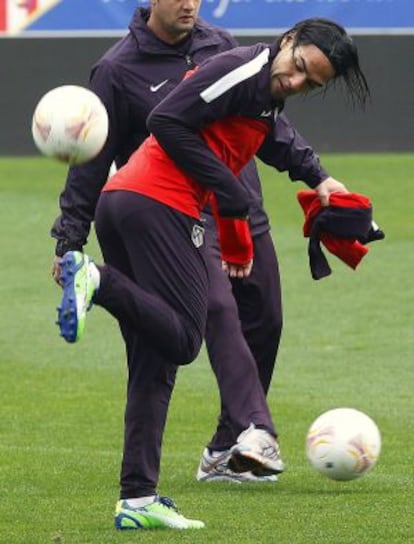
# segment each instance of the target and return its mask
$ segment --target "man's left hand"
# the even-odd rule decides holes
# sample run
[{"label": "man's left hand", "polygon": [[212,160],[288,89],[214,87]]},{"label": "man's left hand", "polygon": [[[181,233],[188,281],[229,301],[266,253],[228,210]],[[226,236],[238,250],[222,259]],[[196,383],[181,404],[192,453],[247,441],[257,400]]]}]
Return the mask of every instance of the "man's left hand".
[{"label": "man's left hand", "polygon": [[241,279],[245,278],[249,276],[251,272],[253,264],[253,260],[252,260],[245,264],[236,264],[224,261],[222,261],[222,269],[232,278],[236,278]]},{"label": "man's left hand", "polygon": [[318,185],[314,188],[317,194],[322,206],[329,206],[329,200],[330,194],[337,192],[345,193],[349,192],[343,183],[339,181],[332,177],[328,177]]}]

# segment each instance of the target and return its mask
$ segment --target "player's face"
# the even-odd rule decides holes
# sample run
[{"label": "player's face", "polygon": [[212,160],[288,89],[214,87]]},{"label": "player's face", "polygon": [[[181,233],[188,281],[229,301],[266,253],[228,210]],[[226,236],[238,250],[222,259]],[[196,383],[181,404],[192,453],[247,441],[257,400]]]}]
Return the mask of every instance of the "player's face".
[{"label": "player's face", "polygon": [[151,13],[148,25],[159,38],[168,43],[174,43],[181,40],[193,29],[201,4],[201,0],[152,0],[151,5]]},{"label": "player's face", "polygon": [[271,95],[276,100],[284,100],[290,96],[301,93],[306,94],[314,89],[323,88],[335,75],[334,68],[328,59],[320,49],[314,45],[298,45],[293,49],[293,40],[292,36],[287,36],[282,41],[280,50],[273,62],[271,68]]}]

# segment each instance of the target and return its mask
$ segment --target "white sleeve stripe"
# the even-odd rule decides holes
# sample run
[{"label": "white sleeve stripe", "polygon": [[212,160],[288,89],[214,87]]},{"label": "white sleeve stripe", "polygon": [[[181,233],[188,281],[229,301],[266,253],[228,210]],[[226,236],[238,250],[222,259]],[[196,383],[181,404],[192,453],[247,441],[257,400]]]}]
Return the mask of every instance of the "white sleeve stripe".
[{"label": "white sleeve stripe", "polygon": [[201,92],[200,97],[207,103],[209,103],[216,99],[233,87],[239,83],[249,78],[258,73],[267,62],[268,62],[270,51],[267,47],[255,58],[231,71]]}]

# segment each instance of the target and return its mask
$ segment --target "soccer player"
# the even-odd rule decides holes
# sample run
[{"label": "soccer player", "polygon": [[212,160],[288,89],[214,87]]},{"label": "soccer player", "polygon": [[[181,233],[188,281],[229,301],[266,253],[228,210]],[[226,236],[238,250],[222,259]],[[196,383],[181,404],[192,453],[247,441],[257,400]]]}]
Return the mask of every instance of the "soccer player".
[{"label": "soccer player", "polygon": [[[148,134],[146,119],[152,108],[174,88],[188,70],[212,55],[237,46],[236,42],[227,32],[206,24],[197,18],[200,0],[159,0],[151,4],[151,9],[137,9],[131,21],[129,34],[108,51],[92,70],[91,88],[103,101],[109,113],[110,128],[107,144],[97,159],[83,166],[71,169],[60,202],[61,212],[52,229],[52,235],[57,239],[54,275],[59,282],[60,259],[68,249],[82,250],[86,242],[99,195],[113,160],[120,168]],[[265,397],[272,375],[282,327],[282,312],[278,264],[270,235],[268,219],[263,209],[260,185],[255,164],[251,160],[239,177],[251,194],[250,226],[252,230],[255,258],[251,275],[247,279],[231,278],[232,285],[222,270],[217,232],[210,212],[203,215],[208,259],[209,287],[208,314],[205,337],[209,357],[219,385],[222,409],[217,431],[203,454],[196,477],[201,481],[230,480],[238,482],[255,481],[273,482],[276,476],[258,476],[250,472],[235,473],[226,466],[230,450],[240,432],[250,424],[253,414],[261,414],[262,421],[269,429],[273,428]],[[286,142],[283,152],[283,164],[291,162],[290,174],[296,178],[322,179],[328,175],[320,166],[317,157],[303,140],[290,126],[286,119],[281,118],[278,131],[281,142]],[[128,368],[134,367],[134,352],[128,349]],[[141,433],[138,439],[149,445]],[[127,481],[123,469],[120,480]],[[130,426],[130,418],[126,418],[126,428]],[[229,275],[234,276],[234,270],[230,268]],[[232,286],[238,303],[233,296]]]},{"label": "soccer player", "polygon": [[[218,219],[223,258],[226,268],[241,278],[249,275],[252,262],[252,245],[247,224],[250,201],[248,192],[235,176],[255,153],[267,163],[280,168],[280,146],[275,129],[279,113],[288,96],[326,87],[333,80],[343,80],[351,97],[363,105],[370,91],[359,65],[357,50],[343,28],[328,20],[312,19],[301,22],[271,45],[259,44],[223,53],[206,62],[166,97],[149,116],[148,127],[153,134],[106,185],[98,203],[95,219],[98,237],[106,265],[97,267],[88,256],[71,250],[63,256],[61,279],[64,289],[59,319],[62,334],[69,342],[78,339],[83,331],[87,309],[92,301],[104,307],[118,319],[128,348],[135,349],[135,367],[129,371],[128,403],[150,419],[157,410],[167,411],[158,404],[158,391],[148,389],[148,383],[166,388],[170,395],[173,385],[164,377],[169,368],[190,362],[197,356],[202,341],[207,314],[208,282],[200,212],[212,194]],[[138,527],[162,519],[165,526],[200,527],[202,523],[179,516],[179,520],[168,516],[173,507],[155,494],[154,481],[145,480],[145,471],[152,460],[133,446],[122,466],[131,486],[118,503],[116,521],[119,528]],[[271,430],[256,423],[240,434],[230,452],[229,467],[236,472],[250,470],[262,475],[278,473],[284,470],[277,442]],[[331,178],[307,180],[309,186],[314,187],[322,201],[326,203],[331,192],[346,190],[343,185]],[[148,378],[144,406],[132,394],[135,385]],[[129,438],[139,433],[139,426],[131,425]],[[143,465],[136,466],[136,457],[140,454]],[[159,450],[151,453],[159,458]]]},{"label": "soccer player", "polygon": [[[106,180],[111,163],[115,159],[118,166],[123,166],[130,154],[147,135],[146,118],[151,109],[181,80],[185,71],[215,53],[235,47],[235,40],[227,33],[196,19],[200,2],[193,0],[160,0],[153,3],[151,10],[141,8],[135,12],[128,35],[117,43],[93,68],[90,87],[102,98],[108,110],[110,122],[109,138],[104,150],[97,159],[86,165],[71,169],[60,201],[62,213],[55,223],[51,234],[58,239],[54,272],[59,280],[59,258],[69,249],[82,249],[86,242],[100,191]],[[208,315],[205,336],[207,349],[220,389],[222,411],[216,433],[204,451],[196,477],[201,481],[230,480],[238,482],[260,481],[273,482],[276,476],[259,476],[250,472],[236,473],[227,466],[229,451],[239,433],[253,421],[252,414],[260,413],[263,425],[272,430],[273,426],[266,403],[265,394],[269,388],[282,326],[282,313],[278,265],[269,230],[269,222],[263,209],[259,180],[252,160],[240,173],[240,179],[249,191],[252,202],[249,213],[255,256],[251,274],[243,279],[234,276],[236,271],[231,267],[229,271],[231,284],[222,270],[217,234],[211,212],[203,215],[208,260],[209,286]],[[321,180],[327,177],[312,149],[292,128],[284,116],[280,115],[277,121],[280,170],[288,170],[292,179]],[[128,350],[128,367],[134,367],[134,350]],[[128,480],[123,469],[121,476],[123,492]],[[138,438],[150,448],[150,441],[141,433]],[[126,440],[125,457],[130,448]],[[127,431],[130,424],[129,416],[126,420]]]}]

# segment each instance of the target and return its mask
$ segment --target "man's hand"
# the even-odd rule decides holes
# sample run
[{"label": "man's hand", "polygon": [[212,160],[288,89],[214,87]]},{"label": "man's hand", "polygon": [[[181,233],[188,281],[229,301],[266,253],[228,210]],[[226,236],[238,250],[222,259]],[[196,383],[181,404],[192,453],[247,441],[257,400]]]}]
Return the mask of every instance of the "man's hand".
[{"label": "man's hand", "polygon": [[61,264],[62,258],[60,257],[55,256],[55,257],[52,264],[52,276],[55,282],[60,286],[62,286],[61,279]]},{"label": "man's hand", "polygon": [[236,278],[241,279],[246,278],[250,275],[252,268],[253,264],[253,260],[252,260],[245,264],[236,264],[227,262],[222,260],[222,269],[232,278]]},{"label": "man's hand", "polygon": [[320,200],[322,206],[329,206],[329,200],[330,194],[337,192],[347,193],[349,192],[344,184],[335,179],[331,177],[328,177],[318,185],[314,188]]}]

